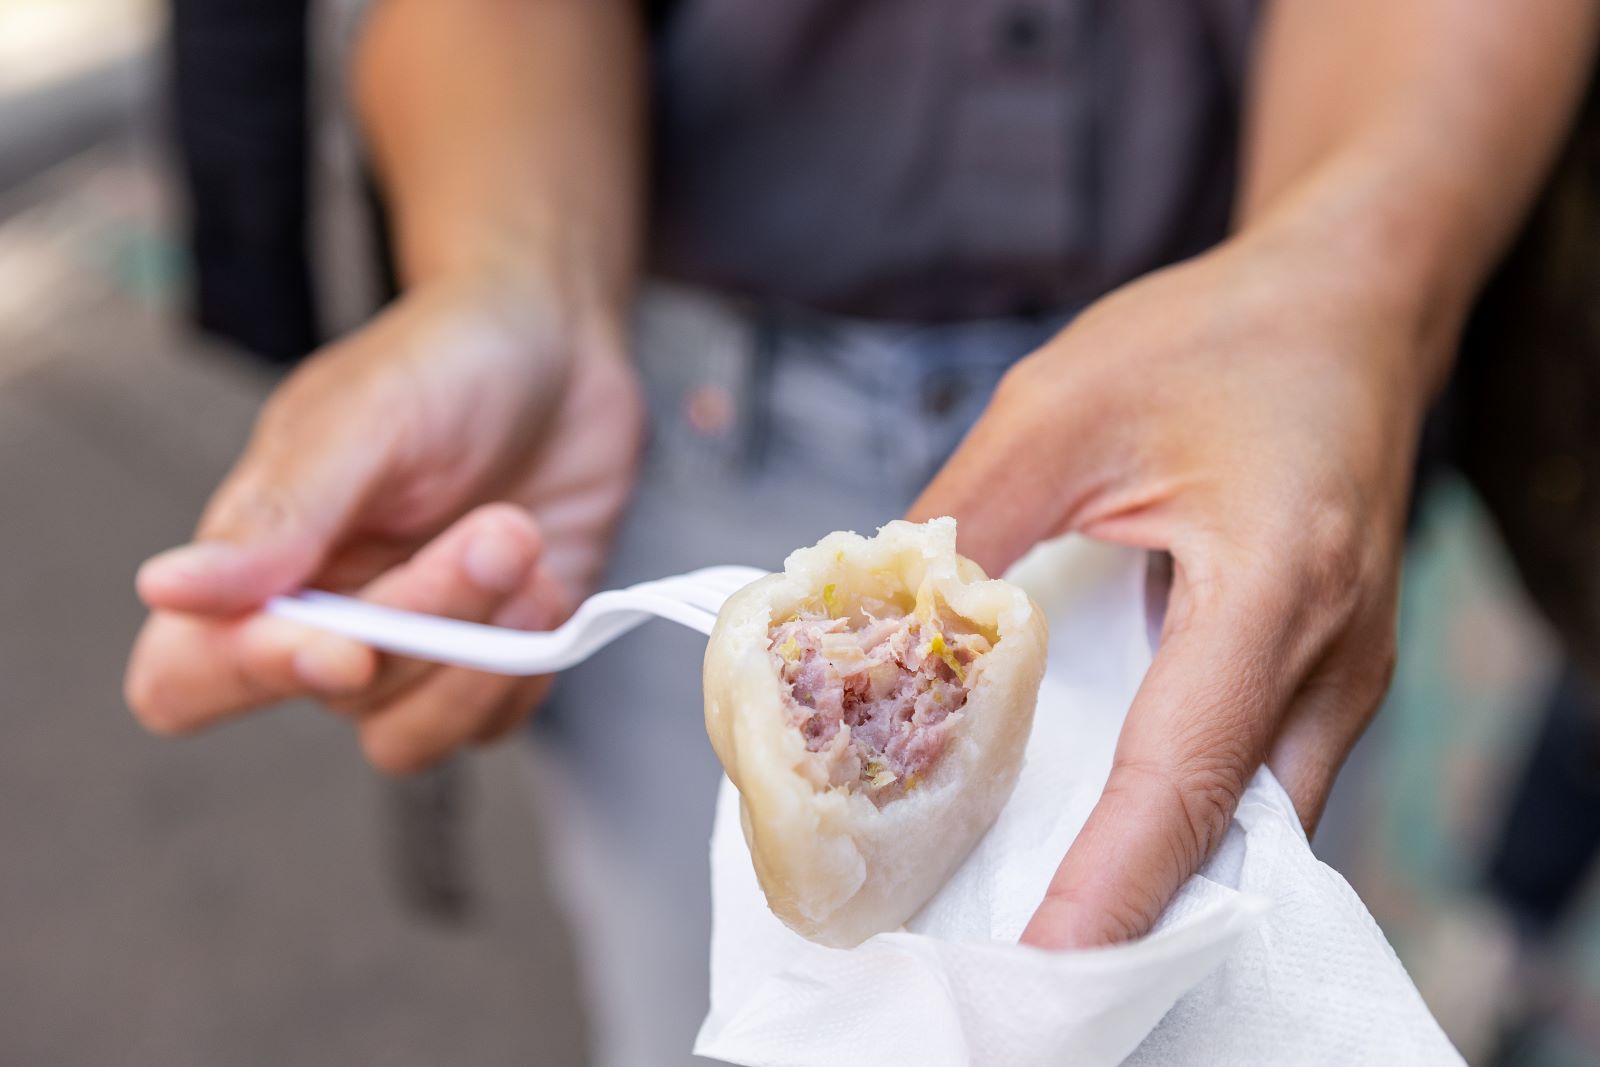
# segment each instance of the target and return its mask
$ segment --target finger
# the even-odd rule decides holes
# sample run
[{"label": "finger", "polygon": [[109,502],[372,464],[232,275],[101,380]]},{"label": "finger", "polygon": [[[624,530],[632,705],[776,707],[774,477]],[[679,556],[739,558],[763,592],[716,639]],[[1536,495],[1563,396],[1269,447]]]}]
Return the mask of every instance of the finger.
[{"label": "finger", "polygon": [[378,577],[408,561],[427,543],[427,537],[378,537],[364,531],[359,538],[339,544],[322,563],[312,583],[316,588],[349,595],[357,595]]},{"label": "finger", "polygon": [[[475,622],[490,622],[532,584],[542,542],[537,525],[526,511],[511,504],[499,503],[480,507],[457,522],[408,561],[376,579],[361,593],[362,599],[395,608]],[[357,713],[382,707],[439,666],[424,661],[402,656],[384,656],[375,682],[357,698]]]},{"label": "finger", "polygon": [[[364,718],[358,728],[367,757],[378,768],[394,774],[420,771],[462,745],[499,739],[520,724],[548,691],[551,677],[509,677],[455,668],[439,668],[426,674]],[[538,574],[491,619],[497,625],[521,628],[550,625],[552,606],[561,609],[547,578]]]},{"label": "finger", "polygon": [[212,615],[234,615],[256,608],[268,598],[308,583],[378,478],[386,450],[382,443],[344,430],[296,437],[265,419],[245,455],[211,500],[193,542],[157,555],[141,566],[137,578],[138,595],[153,609]]},{"label": "finger", "polygon": [[1308,837],[1314,834],[1339,771],[1382,701],[1394,669],[1395,651],[1392,616],[1388,622],[1352,627],[1349,640],[1334,649],[1293,700],[1266,761],[1292,801]]},{"label": "finger", "polygon": [[[520,629],[551,629],[561,624],[574,611],[574,603],[565,586],[541,563],[531,583],[529,594],[511,602],[495,620],[495,624]],[[497,715],[490,719],[473,739],[475,744],[491,744],[506,737],[522,724],[548,695],[554,681],[553,674],[519,679]]]},{"label": "finger", "polygon": [[541,676],[533,678],[522,679],[503,702],[499,710],[471,740],[478,745],[490,745],[500,742],[512,734],[526,722],[547,696],[554,681],[553,676]]},{"label": "finger", "polygon": [[497,726],[510,714],[509,705],[527,680],[454,668],[443,668],[432,672],[381,711],[361,720],[357,727],[363,752],[370,763],[388,774],[410,774],[423,770]]},{"label": "finger", "polygon": [[217,621],[194,616],[157,612],[147,621],[135,643],[124,681],[125,699],[139,721],[150,731],[166,734],[191,732],[257,707],[304,695],[331,701],[354,694],[373,682],[378,660],[369,648],[349,639],[319,633],[274,617],[257,614],[236,620]]},{"label": "finger", "polygon": [[[572,605],[564,587],[541,565],[533,583],[531,595],[509,604],[495,622],[499,625],[522,629],[548,629],[558,625],[571,613]],[[548,695],[555,680],[553,674],[520,679],[502,703],[499,712],[488,720],[472,740],[474,744],[485,745],[495,743],[508,736],[524,723]]]},{"label": "finger", "polygon": [[1159,650],[1127,716],[1104,793],[1056,873],[1022,940],[1048,949],[1093,946],[1137,937],[1147,932],[1178,888],[1204,861],[1224,833],[1241,793],[1263,758],[1281,712],[1304,673],[1307,650],[1300,646],[1292,596],[1246,569],[1227,572],[1251,576],[1229,589],[1212,572],[1198,578],[1179,556],[1171,606]]},{"label": "finger", "polygon": [[[259,614],[225,621],[158,611],[137,641],[125,685],[127,698],[137,717],[150,729],[166,733],[192,731],[283,700],[304,696],[347,708],[368,706],[426,673],[428,664],[384,658],[358,642]],[[475,620],[488,617],[525,578],[539,547],[531,518],[517,508],[500,504],[474,511],[408,563],[374,584],[380,596],[403,607]]]}]

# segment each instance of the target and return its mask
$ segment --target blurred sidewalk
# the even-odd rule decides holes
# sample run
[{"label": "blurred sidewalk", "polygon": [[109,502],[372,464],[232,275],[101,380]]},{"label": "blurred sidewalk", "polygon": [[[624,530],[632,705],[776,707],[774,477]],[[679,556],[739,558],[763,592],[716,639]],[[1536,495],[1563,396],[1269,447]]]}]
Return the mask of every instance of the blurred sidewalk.
[{"label": "blurred sidewalk", "polygon": [[6,189],[125,126],[148,96],[154,77],[164,4],[155,0],[0,0],[0,190]]},{"label": "blurred sidewalk", "polygon": [[547,893],[526,780],[507,749],[472,760],[468,843],[479,911],[462,926],[441,928],[420,923],[398,904],[387,866],[380,792],[345,727],[308,708],[279,709],[208,737],[177,742],[144,736],[120,700],[121,666],[142,614],[131,589],[139,560],[186,537],[204,499],[242,443],[269,380],[231,354],[205,350],[173,327],[170,310],[181,274],[159,167],[124,136],[0,196],[0,539],[8,559],[0,573],[0,1063],[190,1067],[302,1064],[581,1064],[584,1031],[570,948]]}]

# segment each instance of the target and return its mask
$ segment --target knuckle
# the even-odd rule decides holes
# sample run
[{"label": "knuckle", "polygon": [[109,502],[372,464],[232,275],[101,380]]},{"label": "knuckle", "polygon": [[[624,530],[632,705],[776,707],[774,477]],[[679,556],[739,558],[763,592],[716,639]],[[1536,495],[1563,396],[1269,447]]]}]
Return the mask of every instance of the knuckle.
[{"label": "knuckle", "polygon": [[1276,546],[1270,538],[1232,541],[1210,538],[1190,544],[1180,558],[1190,623],[1212,620],[1231,626],[1253,627],[1292,614],[1298,600],[1299,576],[1293,553]]},{"label": "knuckle", "polygon": [[1001,375],[996,388],[997,395],[1008,396],[1026,388],[1037,376],[1038,371],[1037,366],[1038,361],[1035,355],[1029,355],[1015,361]]},{"label": "knuckle", "polygon": [[480,522],[499,524],[519,531],[528,527],[533,522],[532,517],[528,510],[517,504],[509,501],[500,500],[484,504],[475,509],[474,514]]},{"label": "knuckle", "polygon": [[1370,718],[1381,704],[1391,685],[1398,663],[1398,649],[1394,634],[1385,634],[1362,659],[1357,677],[1357,685],[1362,701],[1365,718]]},{"label": "knuckle", "polygon": [[1392,683],[1398,666],[1398,645],[1392,636],[1385,639],[1381,646],[1375,659],[1374,686],[1380,699],[1386,694]]},{"label": "knuckle", "polygon": [[1050,939],[1063,947],[1085,947],[1131,941],[1146,933],[1159,915],[1165,902],[1133,887],[1108,898],[1090,899],[1074,884],[1052,884],[1037,912],[1044,922],[1060,928]]},{"label": "knuckle", "polygon": [[1215,589],[1208,590],[1210,606],[1234,624],[1251,628],[1269,626],[1281,634],[1302,634],[1320,648],[1351,624],[1372,598],[1377,571],[1348,511],[1328,510],[1290,529],[1283,529],[1219,553]]},{"label": "knuckle", "polygon": [[1363,531],[1353,508],[1342,502],[1324,500],[1308,510],[1305,527],[1309,545],[1314,549],[1330,555],[1359,543],[1362,537]]},{"label": "knuckle", "polygon": [[258,435],[296,431],[309,418],[315,418],[330,387],[336,385],[343,365],[347,362],[344,355],[351,351],[347,341],[328,345],[311,354],[277,386],[262,406],[254,428]]},{"label": "knuckle", "polygon": [[1036,352],[1015,362],[1002,374],[994,393],[994,406],[1002,408],[1012,408],[1037,403],[1041,390],[1051,386],[1056,376],[1040,354]]},{"label": "knuckle", "polygon": [[1353,512],[1344,506],[1327,506],[1312,510],[1303,532],[1299,553],[1303,584],[1309,596],[1341,622],[1348,621],[1357,611],[1363,598],[1368,568],[1363,547],[1363,532]]},{"label": "knuckle", "polygon": [[1128,894],[1118,899],[1105,902],[1101,905],[1096,940],[1108,944],[1113,944],[1131,941],[1143,936],[1159,917],[1164,901],[1154,900],[1145,895]]},{"label": "knuckle", "polygon": [[1188,766],[1181,768],[1175,783],[1178,804],[1188,825],[1196,850],[1194,855],[1186,857],[1193,866],[1198,866],[1220,840],[1236,808],[1243,790],[1243,784],[1229,762],[1191,759]]},{"label": "knuckle", "polygon": [[291,432],[299,420],[299,398],[305,391],[305,377],[303,373],[293,375],[282,383],[262,404],[253,427],[253,434],[258,439],[270,437],[280,433]]},{"label": "knuckle", "polygon": [[267,533],[292,527],[298,512],[298,504],[285,487],[268,482],[253,479],[231,486],[218,497],[209,509],[201,530],[211,536],[230,531],[251,531]]},{"label": "knuckle", "polygon": [[472,512],[470,519],[479,531],[493,531],[494,535],[515,546],[518,550],[531,556],[539,548],[539,533],[535,518],[528,509],[508,501],[495,501],[478,507]]},{"label": "knuckle", "polygon": [[1180,831],[1172,836],[1173,862],[1183,873],[1191,872],[1203,862],[1223,836],[1244,789],[1244,777],[1239,771],[1242,754],[1224,745],[1199,749],[1181,757],[1160,762],[1119,760],[1113,774],[1129,788],[1137,788],[1161,799],[1169,825]]}]

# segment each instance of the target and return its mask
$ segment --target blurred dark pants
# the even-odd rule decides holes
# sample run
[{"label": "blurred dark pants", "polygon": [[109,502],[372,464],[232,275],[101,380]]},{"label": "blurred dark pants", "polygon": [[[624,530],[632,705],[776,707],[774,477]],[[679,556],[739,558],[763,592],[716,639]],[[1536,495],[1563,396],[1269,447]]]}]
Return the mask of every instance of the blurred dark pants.
[{"label": "blurred dark pants", "polygon": [[189,228],[195,281],[194,312],[199,326],[253,353],[277,362],[294,361],[308,352],[318,340],[308,252],[308,0],[173,0],[171,31],[174,130],[188,195]]}]

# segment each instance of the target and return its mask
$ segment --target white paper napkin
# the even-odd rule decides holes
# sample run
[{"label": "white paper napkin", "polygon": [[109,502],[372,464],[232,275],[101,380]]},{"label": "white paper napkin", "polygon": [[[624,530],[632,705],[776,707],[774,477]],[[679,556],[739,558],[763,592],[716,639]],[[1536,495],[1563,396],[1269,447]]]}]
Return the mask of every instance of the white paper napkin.
[{"label": "white paper napkin", "polygon": [[1051,619],[1050,657],[1024,767],[1011,802],[966,862],[903,930],[880,935],[849,951],[818,946],[789,931],[766,908],[739,825],[737,793],[723,781],[711,847],[713,906],[711,1009],[695,1045],[698,1054],[754,1067],[897,1067],[1153,1064],[1460,1063],[1366,909],[1340,876],[1314,858],[1283,789],[1266,770],[1256,775],[1219,852],[1178,894],[1152,933],[1137,943],[1090,951],[1048,954],[1015,943],[1105,782],[1118,729],[1152,654],[1143,554],[1070,539],[1039,547],[1007,575],[1029,590]]}]

